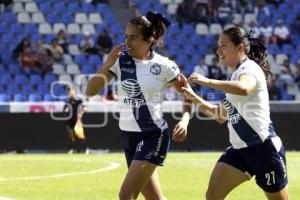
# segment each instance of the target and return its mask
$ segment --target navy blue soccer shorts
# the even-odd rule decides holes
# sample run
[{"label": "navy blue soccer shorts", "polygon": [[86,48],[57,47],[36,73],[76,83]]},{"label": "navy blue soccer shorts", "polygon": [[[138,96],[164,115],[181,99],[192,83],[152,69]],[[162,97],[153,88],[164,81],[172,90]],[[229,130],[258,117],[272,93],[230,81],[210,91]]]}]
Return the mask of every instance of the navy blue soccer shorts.
[{"label": "navy blue soccer shorts", "polygon": [[147,161],[154,164],[162,167],[167,154],[170,144],[170,137],[168,129],[165,129],[162,133],[160,130],[147,132],[134,132],[122,131],[122,137],[123,147],[125,154],[128,168],[133,160],[138,160]]},{"label": "navy blue soccer shorts", "polygon": [[222,162],[230,165],[236,168],[251,176],[249,177],[256,176],[256,183],[266,192],[271,193],[278,192],[286,186],[288,182],[286,164],[285,151],[283,147],[278,153],[275,147],[271,140],[272,139],[266,139],[264,143],[249,147],[238,149],[228,148],[220,158],[217,162]]}]

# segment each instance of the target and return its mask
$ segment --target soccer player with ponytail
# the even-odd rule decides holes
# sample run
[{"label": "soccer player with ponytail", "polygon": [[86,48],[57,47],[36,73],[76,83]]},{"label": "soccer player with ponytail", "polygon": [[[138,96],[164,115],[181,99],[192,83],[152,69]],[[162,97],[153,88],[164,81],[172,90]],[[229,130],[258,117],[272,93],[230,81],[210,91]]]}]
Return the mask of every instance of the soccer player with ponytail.
[{"label": "soccer player with ponytail", "polygon": [[188,82],[192,82],[204,86],[216,89],[225,93],[224,97],[219,105],[214,105],[197,96],[193,90],[189,87],[182,88],[186,97],[192,101],[201,111],[215,120],[220,123],[227,121],[229,133],[230,146],[219,159],[212,173],[206,195],[206,200],[219,200],[223,199],[237,186],[255,176],[257,185],[264,191],[268,199],[273,200],[288,200],[288,184],[285,153],[281,140],[276,134],[270,116],[270,112],[268,90],[268,85],[272,79],[272,75],[267,60],[267,54],[266,49],[259,39],[253,38],[241,28],[237,27],[233,27],[225,30],[219,37],[217,54],[223,64],[232,69],[233,72],[230,80],[225,81],[209,79],[198,74],[193,74],[188,78]]},{"label": "soccer player with ponytail", "polygon": [[[105,85],[105,80],[110,81],[114,76],[117,80],[120,109],[120,113],[119,126],[122,132],[123,146],[128,167],[128,171],[121,187],[119,194],[120,200],[131,200],[136,199],[141,191],[146,200],[161,200],[165,199],[160,186],[156,166],[162,166],[167,154],[170,143],[170,136],[167,122],[163,119],[162,110],[162,104],[167,86],[171,84],[176,88],[178,92],[182,92],[182,81],[184,78],[180,73],[179,69],[175,62],[166,57],[162,56],[154,51],[155,46],[162,40],[166,29],[171,23],[160,13],[149,12],[146,16],[137,17],[129,21],[126,27],[125,34],[125,44],[114,47],[109,54],[108,58],[96,76],[91,79],[88,83],[86,92],[87,96],[92,96],[97,94]],[[187,127],[189,122],[190,110],[190,104],[186,103],[183,107],[183,111],[182,118],[175,127],[172,134],[173,140],[180,142],[184,141],[187,135]]]}]

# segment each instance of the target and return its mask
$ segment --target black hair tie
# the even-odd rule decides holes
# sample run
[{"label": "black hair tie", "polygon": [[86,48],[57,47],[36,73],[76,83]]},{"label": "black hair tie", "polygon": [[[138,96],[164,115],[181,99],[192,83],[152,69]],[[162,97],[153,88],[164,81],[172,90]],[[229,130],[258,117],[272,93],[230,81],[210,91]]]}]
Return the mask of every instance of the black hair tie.
[{"label": "black hair tie", "polygon": [[161,22],[167,27],[169,27],[171,24],[171,22],[161,13],[149,11],[148,13],[147,11],[146,18],[152,23],[157,20],[163,21]]},{"label": "black hair tie", "polygon": [[254,38],[253,36],[255,31],[254,30],[250,30],[248,34],[247,35],[248,39],[250,43],[251,44],[249,45],[254,47],[255,45],[255,49],[256,47],[258,51],[259,50],[265,52],[267,49],[263,43],[259,38]]}]

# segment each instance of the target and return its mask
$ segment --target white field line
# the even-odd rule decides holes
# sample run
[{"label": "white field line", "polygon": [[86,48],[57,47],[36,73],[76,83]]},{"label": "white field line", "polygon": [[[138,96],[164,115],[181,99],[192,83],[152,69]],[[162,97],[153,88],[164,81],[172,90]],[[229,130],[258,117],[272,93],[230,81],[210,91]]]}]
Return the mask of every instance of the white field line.
[{"label": "white field line", "polygon": [[[103,168],[96,169],[87,171],[71,172],[67,173],[60,173],[51,175],[39,176],[34,176],[20,177],[16,177],[6,178],[0,177],[0,181],[12,181],[19,180],[17,181],[24,180],[38,180],[56,178],[61,178],[71,176],[77,176],[89,174],[93,174],[100,173],[113,170],[119,168],[120,164],[115,162],[104,162],[106,163],[110,164],[109,165]],[[77,159],[63,159],[66,161],[88,162],[93,162],[93,161]],[[45,159],[48,160],[64,160],[62,159]],[[30,159],[27,158],[23,160],[36,160],[38,159]],[[23,159],[15,159],[17,160],[21,160]],[[13,160],[11,159],[5,159],[8,160]],[[0,199],[1,200],[1,196]]]}]

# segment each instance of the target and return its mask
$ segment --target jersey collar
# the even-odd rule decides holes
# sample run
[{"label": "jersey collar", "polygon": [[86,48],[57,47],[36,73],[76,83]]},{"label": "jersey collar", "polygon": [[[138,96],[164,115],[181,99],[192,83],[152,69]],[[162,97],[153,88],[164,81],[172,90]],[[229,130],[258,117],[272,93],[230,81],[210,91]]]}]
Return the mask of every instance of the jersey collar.
[{"label": "jersey collar", "polygon": [[248,58],[247,56],[246,58],[241,61],[241,62],[236,65],[236,70],[245,62],[249,59]]}]

